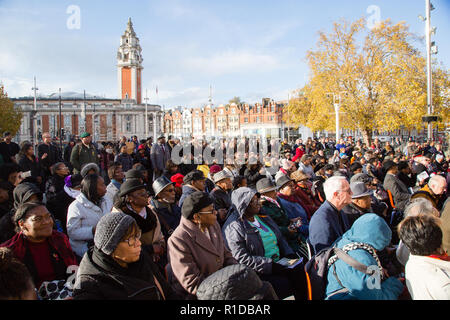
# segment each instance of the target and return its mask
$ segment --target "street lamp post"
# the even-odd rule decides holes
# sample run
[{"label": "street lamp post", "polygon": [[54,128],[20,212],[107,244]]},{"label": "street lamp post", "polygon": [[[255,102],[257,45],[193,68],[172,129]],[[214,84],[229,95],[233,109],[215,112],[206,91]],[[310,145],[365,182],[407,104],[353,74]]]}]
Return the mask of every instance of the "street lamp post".
[{"label": "street lamp post", "polygon": [[431,35],[436,33],[436,28],[431,28],[431,11],[435,9],[429,0],[425,0],[425,9],[426,17],[419,15],[419,18],[423,21],[425,21],[426,50],[427,70],[427,111],[428,115],[424,118],[427,123],[427,135],[429,140],[432,140],[433,136],[432,122],[436,121],[432,115],[434,111],[432,101],[432,73],[431,58],[431,54],[437,54],[437,48],[431,40]]},{"label": "street lamp post", "polygon": [[147,95],[147,91],[148,91],[146,88],[146,96],[144,100],[145,100],[145,134],[147,140],[148,137],[148,108],[147,103],[149,99]]},{"label": "street lamp post", "polygon": [[[430,9],[430,0],[426,0],[426,13],[425,30],[426,36],[427,58],[427,96],[428,114],[431,115],[433,111],[432,102],[432,83],[431,60],[431,45],[430,22],[430,16],[431,18]],[[432,124],[430,121],[428,124],[428,139],[431,140],[432,138]]]},{"label": "street lamp post", "polygon": [[[340,137],[340,117],[339,117],[341,101],[341,93],[346,93],[346,91],[340,91],[338,95],[337,95],[333,93],[327,93],[327,95],[333,96],[333,104],[335,112],[336,122],[336,142],[337,144]],[[338,99],[338,103],[336,103],[336,96]]]},{"label": "street lamp post", "polygon": [[32,89],[34,92],[34,102],[33,122],[32,138],[35,154],[37,154],[37,142],[38,144],[37,137],[37,93],[35,93],[39,90],[36,85],[36,77],[34,77],[34,86]]},{"label": "street lamp post", "polygon": [[63,140],[62,133],[63,127],[62,120],[61,103],[61,88],[59,88],[59,130],[60,142],[61,154],[63,150],[63,149],[62,138]]}]

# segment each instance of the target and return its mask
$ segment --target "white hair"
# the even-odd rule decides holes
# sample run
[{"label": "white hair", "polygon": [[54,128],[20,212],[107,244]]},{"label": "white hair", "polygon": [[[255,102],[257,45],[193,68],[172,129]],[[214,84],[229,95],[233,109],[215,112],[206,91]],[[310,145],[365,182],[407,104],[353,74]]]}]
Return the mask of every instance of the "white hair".
[{"label": "white hair", "polygon": [[404,211],[404,217],[421,215],[422,214],[430,214],[439,217],[439,212],[434,207],[432,203],[428,200],[424,198],[420,197],[421,198],[416,198],[410,201],[407,205]]},{"label": "white hair", "polygon": [[332,176],[325,181],[323,185],[325,196],[327,200],[332,200],[333,196],[336,191],[341,191],[342,187],[343,181],[346,181],[346,178],[342,176]]},{"label": "white hair", "polygon": [[433,188],[437,186],[441,183],[446,183],[446,179],[443,177],[439,175],[433,175],[430,179],[428,183],[431,188]]}]

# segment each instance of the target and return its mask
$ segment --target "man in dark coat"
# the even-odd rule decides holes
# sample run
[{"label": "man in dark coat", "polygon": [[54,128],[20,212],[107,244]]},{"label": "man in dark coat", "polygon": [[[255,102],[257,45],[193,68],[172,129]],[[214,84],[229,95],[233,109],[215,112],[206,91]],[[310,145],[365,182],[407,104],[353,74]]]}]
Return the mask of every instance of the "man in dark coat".
[{"label": "man in dark coat", "polygon": [[162,174],[166,166],[167,162],[170,158],[170,153],[168,145],[166,143],[164,136],[160,136],[156,144],[155,142],[152,146],[150,155],[153,169],[154,171],[154,179],[159,178]]},{"label": "man in dark coat", "polygon": [[83,166],[88,163],[92,163],[99,164],[99,160],[97,151],[95,147],[91,142],[92,139],[90,133],[82,133],[81,138],[82,142],[73,147],[70,159],[71,164],[72,164],[74,169],[74,173],[80,173]]},{"label": "man in dark coat", "polygon": [[228,211],[229,211],[232,205],[231,197],[230,192],[233,188],[231,177],[228,173],[222,170],[214,175],[214,182],[216,186],[211,192],[210,194],[214,201],[214,207],[218,212],[217,220],[220,226],[222,227],[226,220]]},{"label": "man in dark coat", "polygon": [[398,171],[398,165],[394,162],[392,160],[388,160],[383,164],[383,168],[386,173],[384,181],[383,186],[385,190],[390,192],[396,209],[400,211],[404,211],[406,205],[410,199],[411,195],[408,190],[408,189],[404,183],[398,179],[397,175]]},{"label": "man in dark coat", "polygon": [[50,134],[46,132],[42,134],[43,143],[38,146],[38,157],[42,168],[44,172],[44,178],[50,177],[51,173],[51,166],[58,162],[63,162],[60,152],[56,146],[52,144],[52,140]]},{"label": "man in dark coat", "polygon": [[341,211],[345,206],[351,203],[352,192],[349,184],[344,177],[334,176],[325,181],[324,185],[324,191],[326,196],[326,200],[312,216],[309,226],[309,241],[313,248],[315,253],[317,253],[322,249],[329,247],[333,244],[335,240],[344,234],[350,227],[347,217]]}]

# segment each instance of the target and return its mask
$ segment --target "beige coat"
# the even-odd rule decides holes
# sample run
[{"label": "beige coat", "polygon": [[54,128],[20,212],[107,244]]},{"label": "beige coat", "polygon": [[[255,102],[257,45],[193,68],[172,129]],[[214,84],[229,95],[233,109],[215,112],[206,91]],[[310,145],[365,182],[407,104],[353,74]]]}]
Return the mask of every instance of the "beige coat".
[{"label": "beige coat", "polygon": [[198,225],[181,216],[180,224],[168,240],[168,254],[171,267],[174,276],[185,290],[190,294],[195,295],[200,284],[206,277],[226,266],[233,264],[237,264],[237,261],[232,257],[231,252],[226,249],[220,226],[218,223],[208,228],[211,240],[199,229]]},{"label": "beige coat", "polygon": [[450,255],[450,200],[447,200],[443,209],[441,216],[443,236],[443,249],[448,253],[446,254]]},{"label": "beige coat", "polygon": [[[144,245],[151,245],[158,244],[162,246],[165,249],[166,246],[165,243],[164,235],[162,234],[160,222],[157,215],[155,215],[156,217],[157,223],[156,228],[146,233],[143,233],[140,240],[143,246]],[[114,207],[113,208],[111,212],[123,212],[118,209],[118,208]]]}]

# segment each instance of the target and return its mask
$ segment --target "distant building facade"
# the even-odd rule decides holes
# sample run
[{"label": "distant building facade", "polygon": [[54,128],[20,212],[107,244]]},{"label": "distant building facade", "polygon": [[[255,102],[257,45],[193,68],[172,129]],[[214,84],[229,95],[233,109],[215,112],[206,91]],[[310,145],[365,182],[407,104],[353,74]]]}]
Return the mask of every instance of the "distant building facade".
[{"label": "distant building facade", "polygon": [[[130,18],[125,31],[120,40],[120,44],[117,54],[118,86],[118,99],[104,98],[82,93],[68,92],[61,93],[61,118],[59,104],[59,94],[52,94],[48,96],[38,96],[36,110],[38,138],[45,132],[49,132],[54,137],[60,137],[59,131],[62,127],[64,141],[78,137],[82,132],[87,131],[91,133],[95,141],[116,141],[122,136],[128,137],[135,135],[140,139],[150,136],[155,138],[162,133],[164,125],[164,115],[159,105],[149,104],[142,104],[142,79],[143,61],[141,48]],[[33,133],[34,97],[11,98],[15,104],[23,110],[22,124],[16,138],[19,142],[24,140],[33,141]],[[145,113],[148,117],[146,130]]]}]

